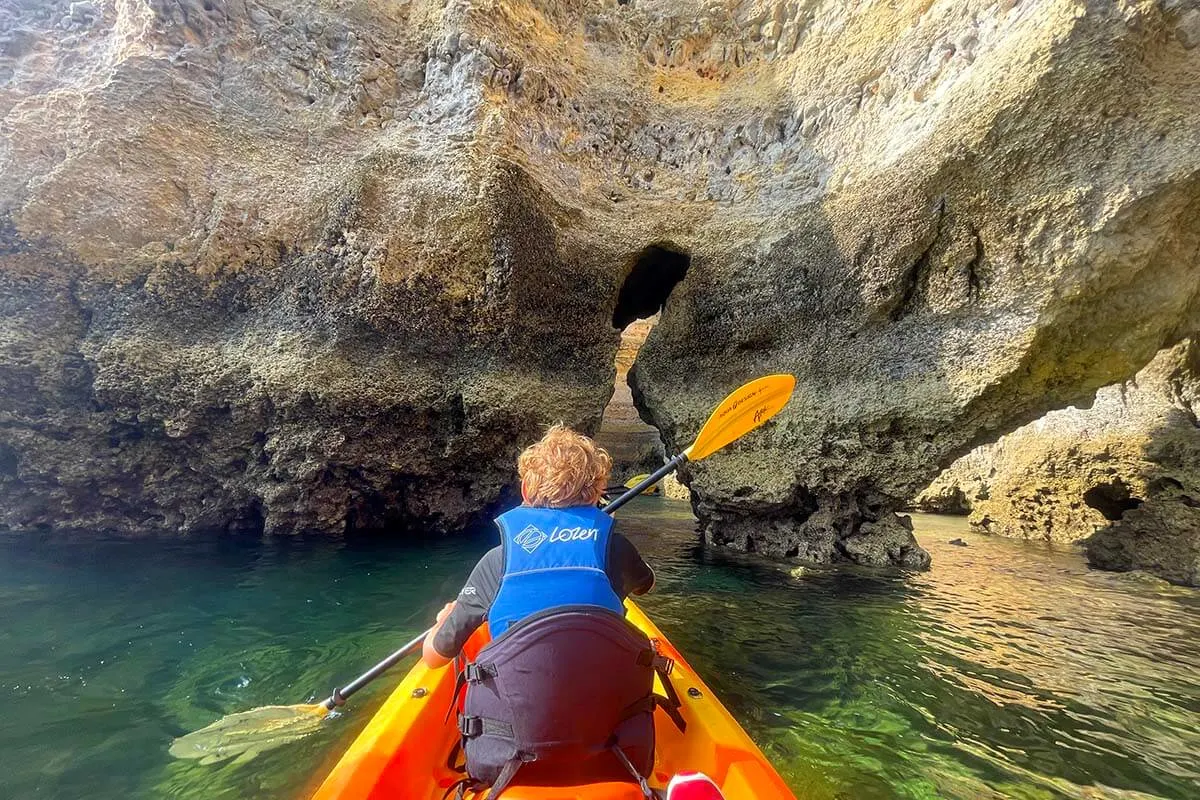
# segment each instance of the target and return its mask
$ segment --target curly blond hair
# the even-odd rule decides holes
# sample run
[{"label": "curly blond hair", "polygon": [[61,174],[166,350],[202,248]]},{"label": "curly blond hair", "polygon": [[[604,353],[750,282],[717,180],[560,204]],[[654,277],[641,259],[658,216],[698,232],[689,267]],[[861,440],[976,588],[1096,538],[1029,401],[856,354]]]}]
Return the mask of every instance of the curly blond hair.
[{"label": "curly blond hair", "polygon": [[518,471],[526,504],[530,506],[557,508],[596,504],[601,498],[609,480],[612,467],[612,459],[606,450],[595,443],[592,439],[561,424],[556,424],[549,428],[542,439],[524,450],[518,458]]}]

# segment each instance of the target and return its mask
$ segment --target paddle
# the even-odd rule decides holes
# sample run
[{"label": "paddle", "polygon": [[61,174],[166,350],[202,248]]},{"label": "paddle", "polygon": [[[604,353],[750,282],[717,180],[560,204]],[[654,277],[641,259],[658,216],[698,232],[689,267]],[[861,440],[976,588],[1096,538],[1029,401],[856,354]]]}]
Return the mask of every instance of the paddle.
[{"label": "paddle", "polygon": [[267,706],[227,715],[204,728],[175,739],[168,750],[171,755],[181,759],[198,759],[202,765],[237,757],[238,762],[247,761],[258,754],[312,733],[331,711],[345,703],[348,698],[407,656],[419,650],[429,630],[427,629],[344,687],[334,690],[330,697],[320,703],[285,706]]},{"label": "paddle", "polygon": [[[249,760],[259,753],[309,734],[329,712],[345,703],[348,698],[402,659],[420,648],[427,630],[320,703],[289,706],[268,706],[228,715],[204,728],[174,740],[169,751],[174,757],[199,759],[201,763],[210,763],[236,757],[241,761]],[[745,384],[727,396],[709,417],[693,444],[602,509],[609,515],[686,462],[703,459],[766,422],[785,406],[794,390],[795,378],[787,373],[762,377]]]},{"label": "paddle", "polygon": [[729,394],[709,417],[693,444],[605,507],[604,511],[611,514],[633,498],[688,461],[698,461],[721,449],[762,424],[779,412],[788,402],[794,390],[795,378],[789,374],[773,374],[748,382]]}]

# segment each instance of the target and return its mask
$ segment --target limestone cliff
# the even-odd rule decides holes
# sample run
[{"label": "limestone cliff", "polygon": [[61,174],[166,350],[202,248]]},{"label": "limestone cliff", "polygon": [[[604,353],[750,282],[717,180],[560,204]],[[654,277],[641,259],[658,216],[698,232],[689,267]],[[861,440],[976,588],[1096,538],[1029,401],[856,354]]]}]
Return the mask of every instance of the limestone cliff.
[{"label": "limestone cliff", "polygon": [[687,473],[709,541],[802,558],[925,565],[927,557],[892,511],[971,446],[1127,377],[1196,324],[1200,231],[1200,64],[1194,0],[962,0],[626,3],[113,0],[28,2],[0,8],[0,213],[3,217],[0,353],[1,517],[10,526],[75,524],[128,530],[262,524],[272,530],[415,524],[449,529],[502,496],[515,449],[551,419],[594,427],[610,394],[619,327],[666,306],[632,373],[633,396],[673,449],[693,436],[712,405],[739,382],[770,370],[796,373],[799,394],[774,424]]},{"label": "limestone cliff", "polygon": [[918,507],[937,510],[946,497],[956,497],[971,513],[970,522],[988,533],[1064,542],[1083,542],[1091,564],[1108,569],[1143,569],[1178,583],[1200,585],[1200,430],[1195,413],[1200,392],[1200,347],[1190,341],[1162,352],[1131,381],[1100,389],[1089,409],[1070,408],[1054,412],[956,461],[915,500]]},{"label": "limestone cliff", "polygon": [[45,2],[3,7],[3,57],[0,279],[1,518],[7,526],[180,531],[234,527],[278,532],[390,527],[453,530],[499,499],[511,480],[517,447],[556,419],[594,428],[612,385],[612,268],[564,251],[552,212],[567,216],[484,131],[489,57],[478,47],[460,49],[463,10],[391,3]]}]

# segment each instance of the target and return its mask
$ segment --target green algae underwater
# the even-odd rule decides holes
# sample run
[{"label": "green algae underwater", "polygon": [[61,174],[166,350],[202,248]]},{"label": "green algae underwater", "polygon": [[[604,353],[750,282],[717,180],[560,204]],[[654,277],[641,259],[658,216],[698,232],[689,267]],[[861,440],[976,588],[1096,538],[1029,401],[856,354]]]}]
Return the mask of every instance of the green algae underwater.
[{"label": "green algae underwater", "polygon": [[[1021,798],[1193,798],[1200,790],[1200,594],[1134,575],[1089,572],[1075,550],[971,535],[960,520],[917,516],[917,536],[935,558],[931,573],[904,575],[886,571],[802,569],[700,547],[687,505],[644,497],[623,510],[621,525],[658,572],[659,586],[642,604],[763,748],[800,798],[823,800],[906,798]],[[484,530],[453,539],[409,544],[373,540],[279,539],[136,540],[0,537],[0,693],[7,711],[0,719],[0,759],[7,798],[304,798],[314,788],[406,670],[405,664],[369,687],[315,733],[245,761],[205,765],[170,758],[171,740],[228,714],[261,705],[316,701],[425,627],[494,538]],[[947,544],[961,535],[969,547]]]}]

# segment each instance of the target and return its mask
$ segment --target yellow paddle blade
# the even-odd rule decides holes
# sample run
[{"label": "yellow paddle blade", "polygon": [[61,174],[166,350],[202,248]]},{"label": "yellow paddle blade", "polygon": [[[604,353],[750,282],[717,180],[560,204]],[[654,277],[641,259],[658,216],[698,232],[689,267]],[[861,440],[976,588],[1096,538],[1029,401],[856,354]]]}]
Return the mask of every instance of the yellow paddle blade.
[{"label": "yellow paddle blade", "polygon": [[[648,473],[642,473],[629,478],[624,484],[624,489],[632,488],[648,477]],[[659,488],[657,484],[651,486],[643,492],[643,494],[652,495],[657,493]]]},{"label": "yellow paddle blade", "polygon": [[228,715],[202,729],[175,739],[169,747],[169,754],[178,759],[196,759],[203,765],[235,758],[240,762],[248,761],[260,753],[302,738],[316,731],[330,712],[322,703],[287,706],[267,706]]},{"label": "yellow paddle blade", "polygon": [[743,385],[728,395],[710,416],[694,442],[684,453],[690,460],[695,461],[708,456],[761,425],[780,411],[789,401],[795,386],[795,376],[788,374],[775,374],[756,379]]}]

